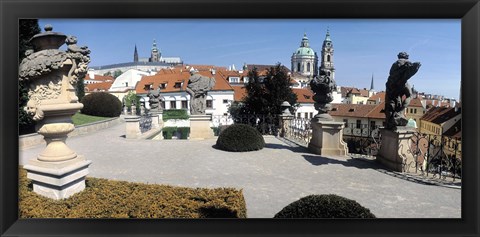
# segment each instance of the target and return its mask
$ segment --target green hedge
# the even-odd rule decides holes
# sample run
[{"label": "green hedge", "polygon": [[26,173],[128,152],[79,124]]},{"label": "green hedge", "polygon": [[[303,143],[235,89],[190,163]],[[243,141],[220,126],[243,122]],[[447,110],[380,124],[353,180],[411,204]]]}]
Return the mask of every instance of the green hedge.
[{"label": "green hedge", "polygon": [[164,110],[163,113],[163,120],[165,121],[173,119],[189,119],[189,114],[188,116],[187,110],[183,109],[170,109],[168,110]]},{"label": "green hedge", "polygon": [[19,218],[26,218],[246,218],[246,204],[241,190],[230,188],[217,188],[213,189],[176,187],[164,185],[134,183],[122,181],[114,181],[96,178],[87,178],[85,190],[63,200],[55,200],[40,196],[33,192],[31,186],[31,181],[26,178],[26,171],[20,167],[19,196]]},{"label": "green hedge", "polygon": [[258,130],[248,125],[242,124],[235,124],[227,127],[222,131],[221,131],[216,143],[216,148],[227,151],[238,152],[253,151],[263,149],[265,145],[265,142],[263,137]]},{"label": "green hedge", "polygon": [[181,133],[179,139],[188,139],[189,134],[190,132],[190,128],[188,127],[165,127],[162,129],[162,133],[164,137],[164,139],[172,139],[173,135],[177,132]]},{"label": "green hedge", "polygon": [[81,113],[87,115],[103,117],[116,117],[120,116],[122,109],[122,102],[115,96],[105,92],[97,92],[86,95],[82,98],[81,103],[85,106],[81,109]]},{"label": "green hedge", "polygon": [[370,210],[362,206],[356,201],[332,194],[327,195],[310,195],[303,198],[288,205],[275,215],[274,218],[375,218],[375,217],[370,211]]}]

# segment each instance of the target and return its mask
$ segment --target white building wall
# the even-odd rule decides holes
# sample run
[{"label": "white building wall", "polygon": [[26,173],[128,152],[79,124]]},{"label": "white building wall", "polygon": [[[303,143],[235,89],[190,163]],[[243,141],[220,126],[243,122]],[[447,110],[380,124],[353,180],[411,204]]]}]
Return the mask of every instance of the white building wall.
[{"label": "white building wall", "polygon": [[314,107],[314,104],[312,103],[300,103],[295,112],[294,116],[297,118],[303,118],[310,119],[317,114],[317,112]]},{"label": "white building wall", "polygon": [[130,90],[134,90],[136,85],[141,79],[144,76],[150,75],[148,73],[133,69],[131,69],[118,76],[112,85],[109,91],[119,91]]}]

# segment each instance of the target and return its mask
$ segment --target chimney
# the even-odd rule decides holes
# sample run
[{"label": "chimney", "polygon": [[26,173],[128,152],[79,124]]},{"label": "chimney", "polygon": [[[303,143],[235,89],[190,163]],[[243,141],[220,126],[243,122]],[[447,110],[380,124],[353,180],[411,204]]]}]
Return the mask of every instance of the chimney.
[{"label": "chimney", "polygon": [[94,73],[94,69],[90,69],[89,68],[88,73],[90,79],[94,79],[95,75]]}]

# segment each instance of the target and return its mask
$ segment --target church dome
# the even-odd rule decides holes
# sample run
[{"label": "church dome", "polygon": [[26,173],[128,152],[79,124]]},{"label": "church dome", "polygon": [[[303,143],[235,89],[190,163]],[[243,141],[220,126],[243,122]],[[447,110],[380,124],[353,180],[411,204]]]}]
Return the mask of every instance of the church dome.
[{"label": "church dome", "polygon": [[305,47],[301,47],[297,49],[294,53],[294,55],[299,56],[313,56],[315,55],[315,51],[314,53],[313,49]]}]

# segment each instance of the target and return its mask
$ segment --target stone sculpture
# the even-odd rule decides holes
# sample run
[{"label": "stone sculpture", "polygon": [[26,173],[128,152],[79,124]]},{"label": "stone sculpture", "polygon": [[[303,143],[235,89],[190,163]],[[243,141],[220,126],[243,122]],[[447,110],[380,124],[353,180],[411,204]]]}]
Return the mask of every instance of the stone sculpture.
[{"label": "stone sculpture", "polygon": [[158,112],[161,110],[160,105],[160,97],[161,87],[160,84],[156,90],[152,90],[150,89],[147,95],[149,98],[150,111],[153,112]]},{"label": "stone sculpture", "polygon": [[336,84],[334,80],[329,76],[327,74],[325,70],[320,70],[320,75],[314,77],[310,82],[310,87],[314,93],[313,100],[315,101],[314,106],[318,113],[315,117],[316,119],[323,120],[331,121],[334,119],[327,113],[332,109],[330,104],[333,100],[333,91],[336,90]]},{"label": "stone sculpture", "polygon": [[188,84],[186,88],[186,92],[190,95],[190,113],[193,115],[204,115],[206,107],[206,97],[208,92],[214,87],[215,83],[215,79],[212,77],[208,77],[200,75],[195,69],[189,73],[191,73]]},{"label": "stone sculpture", "polygon": [[404,115],[405,109],[409,104],[411,99],[412,91],[410,86],[407,82],[419,69],[422,63],[418,62],[411,63],[413,62],[408,61],[409,55],[405,52],[400,52],[397,56],[398,60],[392,64],[389,74],[388,80],[386,83],[386,101],[385,105],[386,125],[386,129],[392,130],[396,130],[398,126],[406,126],[408,122]]},{"label": "stone sculpture", "polygon": [[[19,80],[27,83],[29,100],[25,109],[30,116],[37,122],[36,128],[39,134],[43,135],[48,146],[34,159],[30,160],[24,167],[27,171],[27,177],[34,180],[33,185],[34,192],[44,196],[56,199],[66,198],[85,189],[85,177],[88,173],[88,166],[92,163],[68,147],[65,142],[68,137],[68,133],[72,132],[75,128],[70,117],[83,108],[83,104],[79,103],[75,88],[78,80],[86,75],[90,60],[88,47],[78,47],[76,36],[68,36],[52,31],[52,26],[46,25],[44,33],[38,34],[32,37],[31,42],[35,50],[28,50],[25,57],[19,66]],[[58,49],[66,42],[67,50],[65,51]]]}]

